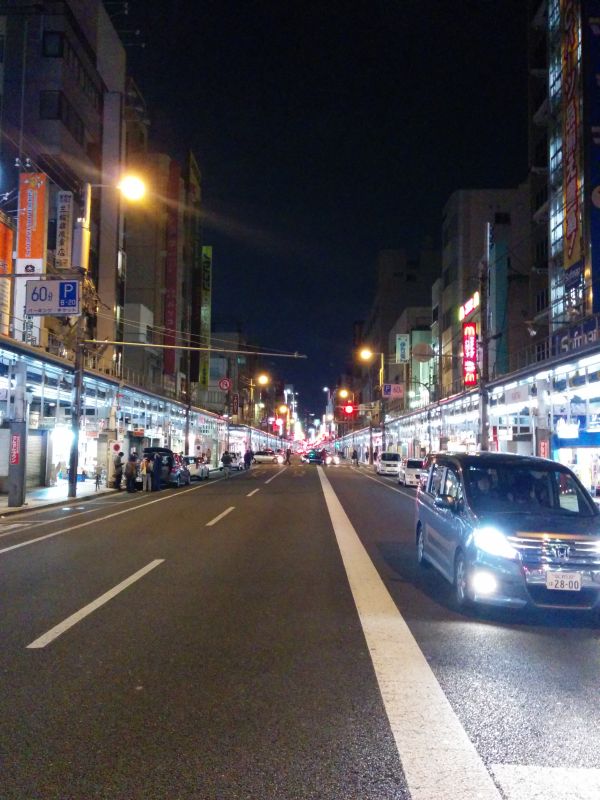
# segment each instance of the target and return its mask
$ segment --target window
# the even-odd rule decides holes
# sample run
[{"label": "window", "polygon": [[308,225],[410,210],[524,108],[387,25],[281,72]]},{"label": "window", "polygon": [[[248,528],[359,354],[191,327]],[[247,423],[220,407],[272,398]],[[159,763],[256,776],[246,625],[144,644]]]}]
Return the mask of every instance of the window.
[{"label": "window", "polygon": [[441,490],[442,480],[444,473],[444,467],[438,464],[435,464],[432,469],[431,479],[429,493],[435,495],[439,495]]},{"label": "window", "polygon": [[67,129],[79,144],[83,146],[85,137],[83,122],[71,104],[67,99],[62,92],[54,91],[42,91],[40,94],[40,119],[55,120],[61,120]]},{"label": "window", "polygon": [[47,57],[59,58],[64,56],[64,33],[57,31],[45,31],[43,35],[43,55]]},{"label": "window", "polygon": [[536,295],[536,313],[540,313],[548,308],[549,302],[549,290],[547,287],[540,291]]},{"label": "window", "polygon": [[443,494],[457,500],[462,500],[462,489],[459,477],[454,470],[447,468]]},{"label": "window", "polygon": [[57,91],[42,91],[40,94],[40,119],[57,120],[61,118],[61,92]]}]

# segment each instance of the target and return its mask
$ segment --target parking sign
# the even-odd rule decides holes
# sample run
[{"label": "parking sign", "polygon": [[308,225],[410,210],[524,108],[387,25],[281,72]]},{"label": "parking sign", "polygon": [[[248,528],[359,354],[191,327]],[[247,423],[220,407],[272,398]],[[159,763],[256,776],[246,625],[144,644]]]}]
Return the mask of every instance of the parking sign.
[{"label": "parking sign", "polygon": [[33,280],[26,283],[26,304],[25,311],[26,315],[35,316],[49,315],[54,316],[80,316],[80,282],[76,280]]}]

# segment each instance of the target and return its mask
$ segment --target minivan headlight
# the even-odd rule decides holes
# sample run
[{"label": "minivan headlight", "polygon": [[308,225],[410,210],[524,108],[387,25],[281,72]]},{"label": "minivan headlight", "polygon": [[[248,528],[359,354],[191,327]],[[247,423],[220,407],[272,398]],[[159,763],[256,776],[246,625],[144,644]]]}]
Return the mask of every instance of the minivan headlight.
[{"label": "minivan headlight", "polygon": [[491,555],[509,559],[513,559],[517,557],[517,551],[509,542],[504,534],[499,530],[492,526],[481,527],[475,528],[473,532],[473,540],[476,547],[481,550]]}]

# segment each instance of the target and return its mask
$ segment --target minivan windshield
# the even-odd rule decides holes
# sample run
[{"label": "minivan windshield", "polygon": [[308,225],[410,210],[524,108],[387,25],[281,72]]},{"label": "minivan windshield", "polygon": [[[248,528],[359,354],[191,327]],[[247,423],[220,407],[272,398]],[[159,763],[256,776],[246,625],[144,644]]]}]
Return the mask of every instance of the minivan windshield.
[{"label": "minivan windshield", "polygon": [[423,467],[423,462],[420,460],[412,459],[408,459],[406,464],[406,468],[410,469],[421,470]]},{"label": "minivan windshield", "polygon": [[557,465],[556,467],[533,467],[506,462],[487,467],[480,465],[467,465],[464,470],[464,477],[467,495],[471,508],[477,513],[511,513],[540,514],[549,513],[553,515],[587,517],[595,516],[597,512],[591,500],[582,489],[571,473]]},{"label": "minivan windshield", "polygon": [[395,453],[382,453],[380,460],[384,461],[397,462],[401,459],[400,458],[399,454]]}]

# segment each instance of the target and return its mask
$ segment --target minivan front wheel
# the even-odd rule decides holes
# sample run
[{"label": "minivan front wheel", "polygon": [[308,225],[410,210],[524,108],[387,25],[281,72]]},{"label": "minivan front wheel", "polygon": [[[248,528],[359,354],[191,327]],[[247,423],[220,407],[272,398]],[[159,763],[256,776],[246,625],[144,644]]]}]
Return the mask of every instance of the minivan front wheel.
[{"label": "minivan front wheel", "polygon": [[426,558],[424,552],[424,537],[423,530],[421,526],[419,526],[417,532],[416,552],[417,558],[417,563],[422,567],[426,567],[430,565]]},{"label": "minivan front wheel", "polygon": [[470,599],[468,595],[468,573],[466,561],[464,554],[459,551],[456,556],[455,561],[454,580],[455,598],[458,608],[464,608],[470,605]]}]

